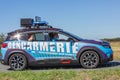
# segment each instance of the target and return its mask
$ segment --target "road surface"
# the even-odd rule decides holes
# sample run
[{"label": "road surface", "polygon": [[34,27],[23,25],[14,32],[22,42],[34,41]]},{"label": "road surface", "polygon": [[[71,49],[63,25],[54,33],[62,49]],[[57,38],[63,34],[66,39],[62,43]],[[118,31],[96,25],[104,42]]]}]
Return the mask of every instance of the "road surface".
[{"label": "road surface", "polygon": [[[33,71],[37,71],[50,70],[54,69],[63,70],[63,69],[66,70],[80,70],[85,69],[80,66],[64,66],[54,67],[56,66],[52,67],[47,67],[49,66],[45,67],[30,67],[29,69]],[[98,70],[101,69],[109,69],[120,68],[120,61],[114,61],[110,62],[101,66],[99,66],[98,68],[94,68]],[[9,66],[3,65],[0,63],[0,72],[12,71]]]}]

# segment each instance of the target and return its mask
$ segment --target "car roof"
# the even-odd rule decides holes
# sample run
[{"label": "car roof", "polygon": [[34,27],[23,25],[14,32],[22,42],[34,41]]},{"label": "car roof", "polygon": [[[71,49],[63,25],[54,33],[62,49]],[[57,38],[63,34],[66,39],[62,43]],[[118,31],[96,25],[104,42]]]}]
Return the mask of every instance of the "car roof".
[{"label": "car roof", "polygon": [[61,31],[63,29],[55,28],[26,28],[24,29],[19,29],[8,33],[8,35],[17,33],[21,33],[34,31],[43,31],[47,30],[52,31]]}]

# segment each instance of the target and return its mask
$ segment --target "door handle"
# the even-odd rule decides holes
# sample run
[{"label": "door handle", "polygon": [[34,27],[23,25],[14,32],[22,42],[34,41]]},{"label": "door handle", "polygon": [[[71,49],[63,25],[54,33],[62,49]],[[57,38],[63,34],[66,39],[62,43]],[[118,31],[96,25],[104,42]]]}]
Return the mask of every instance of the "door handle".
[{"label": "door handle", "polygon": [[56,45],[50,45],[51,47]]},{"label": "door handle", "polygon": [[30,47],[30,45],[22,45],[25,47]]}]

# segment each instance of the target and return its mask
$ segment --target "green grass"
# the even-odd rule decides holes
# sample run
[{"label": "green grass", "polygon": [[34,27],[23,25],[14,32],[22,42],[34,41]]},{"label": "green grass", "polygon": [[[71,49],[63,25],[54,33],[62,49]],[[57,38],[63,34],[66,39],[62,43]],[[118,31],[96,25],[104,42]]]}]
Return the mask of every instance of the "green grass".
[{"label": "green grass", "polygon": [[34,72],[29,70],[25,71],[21,71],[5,72],[1,72],[0,75],[0,80],[120,80],[120,69],[109,69],[93,70],[82,70],[76,71],[78,70],[74,71],[76,70],[58,70],[54,69],[56,70],[41,71]]}]

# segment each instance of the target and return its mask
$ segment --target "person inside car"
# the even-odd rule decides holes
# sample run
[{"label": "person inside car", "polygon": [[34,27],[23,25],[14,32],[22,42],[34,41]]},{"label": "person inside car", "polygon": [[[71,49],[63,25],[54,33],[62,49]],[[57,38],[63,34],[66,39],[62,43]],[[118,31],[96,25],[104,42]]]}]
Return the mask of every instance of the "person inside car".
[{"label": "person inside car", "polygon": [[51,33],[49,34],[50,40],[51,41],[58,41],[59,38],[58,33]]},{"label": "person inside car", "polygon": [[28,37],[28,41],[33,41],[34,39],[34,34],[29,34]]}]

